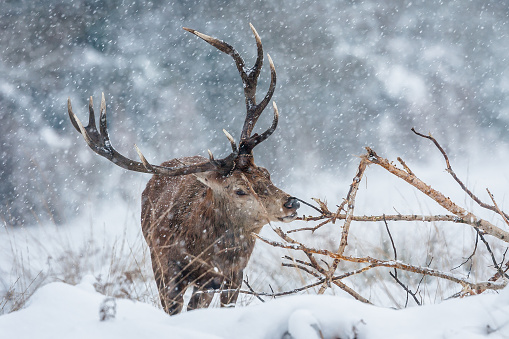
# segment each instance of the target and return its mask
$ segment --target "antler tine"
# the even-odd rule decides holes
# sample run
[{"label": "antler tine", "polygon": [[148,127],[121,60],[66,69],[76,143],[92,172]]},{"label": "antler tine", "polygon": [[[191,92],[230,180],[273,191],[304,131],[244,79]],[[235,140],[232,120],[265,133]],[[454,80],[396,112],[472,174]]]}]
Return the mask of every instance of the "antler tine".
[{"label": "antler tine", "polygon": [[87,128],[88,129],[93,130],[97,130],[96,124],[95,121],[95,115],[93,107],[93,100],[92,96],[90,96],[89,101],[89,122]]},{"label": "antler tine", "polygon": [[272,125],[264,132],[259,136],[255,138],[255,144],[253,147],[260,143],[266,139],[276,130],[278,123],[279,114],[277,106],[275,102],[273,100],[273,105],[274,115]]},{"label": "antler tine", "polygon": [[107,130],[106,109],[106,105],[104,93],[102,93],[100,109],[100,119],[99,123],[100,127],[100,134],[104,136],[105,143],[109,143],[109,135]]},{"label": "antler tine", "polygon": [[271,125],[267,130],[260,135],[256,134],[255,134],[248,139],[244,141],[242,145],[245,153],[251,152],[254,147],[265,140],[276,130],[278,123],[279,114],[277,106],[275,102],[273,102],[274,115],[272,124]]},{"label": "antler tine", "polygon": [[154,169],[152,165],[147,161],[145,157],[142,153],[141,151],[135,143],[134,145],[135,149],[141,161],[146,169],[150,172],[154,172]]},{"label": "antler tine", "polygon": [[77,130],[84,138],[87,144],[92,148],[93,144],[85,128],[77,116],[73,113],[70,98],[68,98],[68,113],[70,117],[71,121],[73,125]]},{"label": "antler tine", "polygon": [[251,76],[256,79],[258,79],[263,63],[263,49],[261,39],[253,25],[249,23],[251,29],[254,35],[256,41],[257,49],[257,58],[251,72],[250,76]]},{"label": "antler tine", "polygon": [[268,91],[263,100],[259,104],[254,106],[251,110],[249,108],[247,115],[244,125],[242,133],[241,140],[249,138],[256,123],[261,114],[266,107],[270,101],[274,93],[276,86],[276,82],[277,78],[274,64],[269,54],[267,55],[269,62],[271,73],[271,82]]},{"label": "antler tine", "polygon": [[72,108],[70,97],[68,97],[68,104],[67,102],[68,110],[68,114],[72,124],[75,129],[80,133],[81,133],[81,130],[77,121],[79,121],[79,120],[75,114],[73,113]]},{"label": "antler tine", "polygon": [[240,55],[232,46],[225,42],[212,37],[197,31],[189,28],[183,27],[183,29],[195,35],[208,43],[226,54],[232,56],[243,81],[243,82],[247,81],[248,76],[244,69],[245,64],[244,61]]},{"label": "antler tine", "polygon": [[232,148],[232,152],[237,153],[238,151],[237,146],[232,136],[224,129],[223,130],[223,131],[226,136],[230,142]]}]

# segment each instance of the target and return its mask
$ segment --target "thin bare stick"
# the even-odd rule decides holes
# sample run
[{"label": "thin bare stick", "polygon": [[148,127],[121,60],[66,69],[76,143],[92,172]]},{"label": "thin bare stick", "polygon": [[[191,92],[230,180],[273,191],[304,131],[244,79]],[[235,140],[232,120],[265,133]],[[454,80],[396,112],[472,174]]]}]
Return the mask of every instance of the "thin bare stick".
[{"label": "thin bare stick", "polygon": [[[421,306],[421,304],[417,298],[415,293],[410,290],[397,276],[396,273],[389,272],[390,276],[407,292],[407,298],[408,300],[408,295],[412,296],[417,305]],[[407,304],[407,302],[405,305],[406,308]]]},{"label": "thin bare stick", "polygon": [[[494,276],[489,279],[489,281],[496,281],[501,278],[499,277],[505,276],[498,272],[497,270],[497,272]],[[503,273],[506,273],[509,269],[509,261],[507,261],[505,265],[505,270],[504,268]]]},{"label": "thin bare stick", "polygon": [[414,174],[411,170],[402,159],[403,158],[398,157],[397,160],[401,163],[403,167],[410,175],[414,175]]},{"label": "thin bare stick", "polygon": [[[258,293],[256,293],[250,285],[248,281],[248,277],[246,275],[246,279],[242,280],[255,297],[263,303],[266,301],[262,299]],[[237,291],[235,290],[231,291],[233,292]]]},{"label": "thin bare stick", "polygon": [[[398,261],[397,260],[397,252],[393,238],[391,233],[389,229],[389,227],[387,221],[385,217],[385,215],[383,215],[383,219],[387,232],[389,236],[394,253],[394,260]],[[395,270],[396,276],[397,274]]]},{"label": "thin bare stick", "polygon": [[358,300],[364,303],[371,304],[371,302],[365,298],[348,286],[341,281],[339,280],[333,280],[331,279],[333,283],[349,294],[357,300]]},{"label": "thin bare stick", "polygon": [[452,270],[454,270],[462,266],[468,262],[468,261],[472,259],[472,258],[475,254],[478,246],[479,234],[478,230],[476,230],[476,238],[473,251],[472,252],[468,258],[466,258],[466,260],[459,265],[451,269]]},{"label": "thin bare stick", "polygon": [[489,244],[481,233],[478,230],[478,234],[481,240],[484,244],[490,255],[493,263],[498,273],[502,276],[508,279],[509,279],[509,277],[502,269],[498,264],[495,257],[493,252]]},{"label": "thin bare stick", "polygon": [[[407,300],[405,304],[405,308],[407,306],[408,300],[408,295],[411,295],[416,303],[420,306],[421,305],[416,296],[415,293],[410,290],[398,277],[398,273],[396,268],[394,268],[394,273],[390,272],[389,273],[390,276],[406,291],[407,295]],[[397,261],[397,252],[395,244],[391,233],[386,219],[384,214],[384,219],[383,219],[386,229],[387,232],[389,236],[394,253],[394,260]],[[405,163],[399,158],[398,158],[403,165]],[[408,169],[407,172],[411,173],[411,169]]]},{"label": "thin bare stick", "polygon": [[509,225],[509,221],[507,215],[501,210],[500,209],[497,204],[494,198],[494,197],[487,187],[486,190],[490,197],[498,214],[500,214],[502,217],[504,221],[507,225]]},{"label": "thin bare stick", "polygon": [[[353,213],[354,211],[356,194],[358,190],[359,183],[361,182],[362,178],[367,166],[368,162],[365,158],[361,158],[357,172],[355,176],[351,185],[345,201],[342,204],[338,210],[339,211],[346,202],[347,204],[347,216],[344,223],[339,246],[337,254],[341,256],[344,252],[347,245],[348,235],[351,223],[353,219]],[[326,275],[330,279],[333,275],[336,270],[339,263],[340,259],[336,258],[333,262]],[[323,294],[329,284],[323,283],[317,294]],[[344,289],[349,293],[353,295],[351,291]]]},{"label": "thin bare stick", "polygon": [[[324,282],[325,278],[321,278],[320,280],[314,283],[304,286],[288,291],[280,292],[276,293],[271,289],[272,293],[263,292],[259,292],[253,291],[250,287],[250,290],[241,290],[238,292],[244,294],[262,296],[276,298],[274,297],[284,296],[301,292],[314,287],[318,286]],[[333,277],[333,281],[335,280],[339,280],[358,274],[360,274],[377,266],[369,265],[361,269],[345,273],[339,276]],[[207,290],[202,290],[195,292],[198,294],[203,294],[212,293],[210,294],[225,292],[234,292],[238,290],[234,289],[209,289]]]},{"label": "thin bare stick", "polygon": [[296,263],[282,263],[282,266],[285,267],[297,268],[315,277],[316,278],[320,278],[322,277],[318,274],[312,271],[308,268],[304,266],[300,265]]}]

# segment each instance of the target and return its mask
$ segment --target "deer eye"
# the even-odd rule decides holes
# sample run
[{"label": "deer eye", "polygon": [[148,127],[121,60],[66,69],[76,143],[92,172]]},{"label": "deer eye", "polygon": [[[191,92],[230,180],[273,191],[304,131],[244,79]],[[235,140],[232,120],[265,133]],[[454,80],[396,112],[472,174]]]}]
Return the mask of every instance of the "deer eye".
[{"label": "deer eye", "polygon": [[238,196],[242,196],[247,195],[247,193],[241,189],[237,189],[235,192]]}]

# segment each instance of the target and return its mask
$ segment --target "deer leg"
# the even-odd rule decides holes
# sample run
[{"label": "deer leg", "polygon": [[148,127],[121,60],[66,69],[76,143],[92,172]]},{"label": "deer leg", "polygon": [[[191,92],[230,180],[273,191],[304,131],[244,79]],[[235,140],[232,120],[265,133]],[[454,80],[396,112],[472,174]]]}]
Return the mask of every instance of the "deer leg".
[{"label": "deer leg", "polygon": [[183,272],[177,264],[170,261],[166,267],[163,267],[156,262],[153,257],[153,267],[155,279],[158,288],[161,304],[165,312],[171,315],[180,313],[183,307],[183,295],[188,286],[188,282]]},{"label": "deer leg", "polygon": [[221,307],[234,307],[236,302],[239,295],[239,291],[242,283],[243,273],[242,269],[241,271],[232,272],[231,278],[224,283],[223,287],[224,291],[221,294],[220,299],[221,303]]},{"label": "deer leg", "polygon": [[213,298],[214,293],[197,293],[207,289],[195,286],[193,289],[193,293],[188,305],[187,309],[188,311],[201,308],[207,308],[210,304]]},{"label": "deer leg", "polygon": [[210,304],[213,298],[214,293],[208,291],[212,291],[220,289],[223,280],[221,277],[213,276],[207,280],[203,281],[208,276],[203,276],[196,281],[196,285],[194,286],[193,293],[188,305],[188,311],[191,310],[201,308],[207,308]]},{"label": "deer leg", "polygon": [[165,287],[162,292],[160,287],[159,293],[162,306],[166,313],[170,315],[174,315],[180,313],[182,310],[184,302],[183,296],[187,286],[186,284],[170,284]]}]

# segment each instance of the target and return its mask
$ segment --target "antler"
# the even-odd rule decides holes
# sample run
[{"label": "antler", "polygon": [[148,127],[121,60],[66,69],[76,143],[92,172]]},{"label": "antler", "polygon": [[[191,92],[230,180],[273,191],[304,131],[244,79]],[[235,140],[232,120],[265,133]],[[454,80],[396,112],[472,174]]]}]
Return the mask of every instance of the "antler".
[{"label": "antler", "polygon": [[202,172],[211,171],[215,171],[225,175],[231,172],[235,165],[235,161],[238,156],[238,150],[234,140],[229,133],[223,130],[230,142],[232,149],[232,153],[223,159],[216,160],[209,151],[210,160],[204,163],[174,167],[168,167],[153,165],[148,162],[136,145],[135,146],[137,152],[142,162],[134,161],[124,156],[115,150],[111,144],[107,128],[105,96],[103,92],[100,107],[100,127],[99,132],[96,126],[93,105],[93,100],[90,96],[89,105],[89,122],[88,126],[84,127],[78,117],[73,113],[70,99],[68,99],[68,113],[71,121],[76,130],[82,134],[89,147],[98,154],[106,158],[115,164],[125,169],[145,173],[149,173],[167,176],[175,176]]},{"label": "antler", "polygon": [[243,82],[247,112],[241,135],[239,146],[239,155],[251,155],[253,148],[266,139],[273,133],[277,126],[278,120],[278,112],[274,102],[274,117],[273,122],[270,128],[260,135],[256,134],[251,136],[252,131],[259,117],[271,99],[275,89],[276,83],[276,71],[272,60],[269,54],[267,54],[270,66],[271,74],[271,81],[268,92],[260,103],[256,105],[256,92],[257,82],[263,62],[263,50],[261,40],[255,28],[250,24],[251,29],[255,37],[257,48],[257,58],[253,67],[246,70],[244,61],[238,52],[232,46],[225,42],[206,35],[195,30],[183,27],[183,29],[197,36],[223,52],[233,57]]}]

